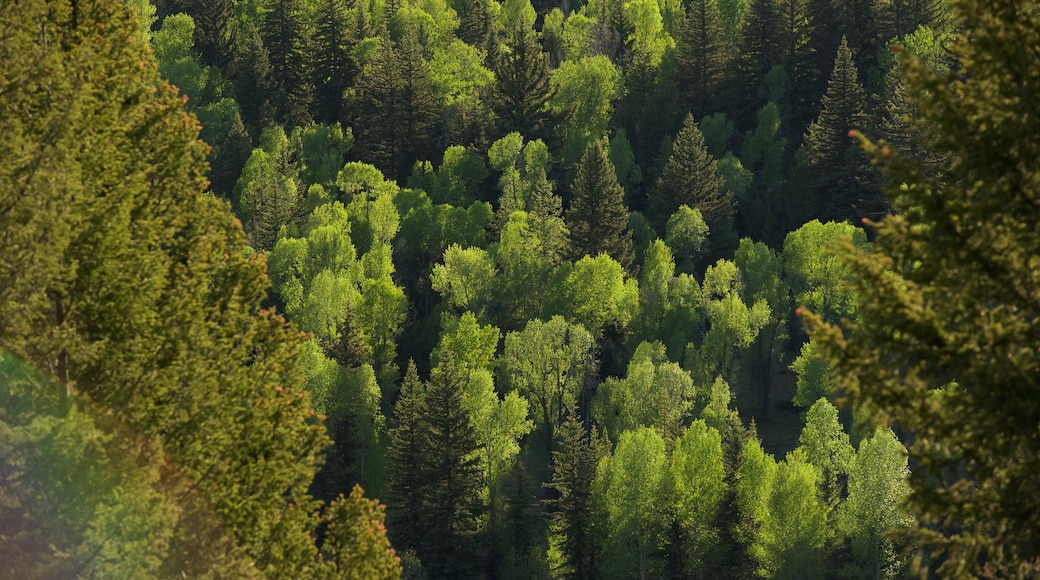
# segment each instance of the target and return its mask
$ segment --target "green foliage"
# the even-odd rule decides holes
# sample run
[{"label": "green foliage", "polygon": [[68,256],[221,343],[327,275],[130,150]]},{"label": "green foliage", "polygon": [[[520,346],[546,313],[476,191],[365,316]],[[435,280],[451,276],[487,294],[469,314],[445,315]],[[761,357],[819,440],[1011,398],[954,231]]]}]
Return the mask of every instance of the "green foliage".
[{"label": "green foliage", "polygon": [[705,421],[695,420],[675,443],[671,459],[672,517],[680,532],[682,567],[685,573],[692,574],[704,569],[708,558],[719,542],[720,536],[717,526],[717,517],[727,490],[723,460],[722,437],[716,429],[706,426]]},{"label": "green foliage", "polygon": [[836,507],[845,491],[843,482],[848,476],[854,452],[848,437],[838,419],[838,411],[827,399],[821,398],[810,407],[806,414],[805,426],[799,438],[799,449],[803,450],[806,458],[817,470],[817,481],[820,491],[820,497],[831,507]]},{"label": "green foliage", "polygon": [[837,322],[843,319],[858,320],[858,302],[853,294],[844,285],[851,275],[851,270],[833,251],[842,243],[848,243],[861,248],[866,248],[866,235],[863,230],[849,224],[828,222],[824,223],[813,220],[787,235],[784,241],[784,272],[791,286],[795,303],[808,308],[830,322]]},{"label": "green foliage", "polygon": [[650,201],[654,218],[661,226],[682,205],[699,210],[709,230],[712,255],[724,255],[733,249],[737,242],[733,228],[734,201],[732,195],[719,189],[722,185],[718,173],[718,163],[707,151],[702,134],[692,116],[687,114],[681,129],[672,145],[672,150],[657,182]]},{"label": "green foliage", "polygon": [[811,340],[802,344],[799,355],[792,363],[790,367],[797,377],[796,392],[792,402],[799,407],[808,407],[821,398],[832,398],[832,392],[829,363],[818,353],[815,342]]},{"label": "green foliage", "polygon": [[672,214],[667,223],[665,242],[674,255],[679,257],[678,267],[681,272],[693,274],[696,262],[701,258],[706,245],[709,234],[709,229],[702,216],[700,211],[683,204]]},{"label": "green foliage", "polygon": [[432,288],[443,295],[452,307],[465,311],[471,311],[483,316],[487,307],[493,300],[492,292],[495,286],[496,266],[486,251],[479,248],[462,248],[455,243],[447,248],[444,254],[443,264],[435,265],[430,278]]},{"label": "green foliage", "polygon": [[879,430],[861,442],[848,471],[848,498],[841,504],[838,514],[842,526],[851,539],[852,554],[854,559],[851,576],[862,578],[898,578],[906,563],[898,553],[906,539],[893,534],[907,529],[914,521],[904,513],[902,505],[911,492],[908,480],[910,472],[907,463],[906,450],[891,430]]},{"label": "green foliage", "polygon": [[620,329],[628,328],[638,306],[638,288],[635,280],[625,280],[622,266],[604,253],[595,258],[586,256],[572,265],[566,263],[554,274],[553,285],[550,289],[553,299],[546,304],[547,314],[559,314],[573,323],[579,323],[595,336],[600,336],[607,326]]},{"label": "green foliage", "polygon": [[[227,206],[205,193],[205,145],[197,140],[198,126],[172,88],[162,83],[137,22],[120,1],[70,5],[56,2],[0,7],[0,19],[11,32],[0,46],[6,73],[0,83],[8,105],[0,109],[0,124],[5,130],[0,185],[0,235],[2,284],[0,344],[64,385],[67,393],[84,392],[111,417],[160,447],[169,459],[160,464],[184,478],[183,511],[178,515],[157,504],[150,488],[157,472],[143,468],[137,483],[128,479],[116,495],[132,503],[99,509],[91,549],[110,562],[149,564],[129,552],[152,553],[169,565],[163,576],[203,576],[212,564],[214,576],[238,576],[240,556],[252,561],[254,573],[277,577],[311,576],[320,572],[311,535],[316,523],[308,489],[328,440],[300,386],[299,333],[281,318],[259,308],[268,288],[263,259],[250,251]],[[179,541],[169,543],[163,555],[150,540],[157,516],[166,528],[192,530],[202,541],[196,550]],[[145,447],[115,454],[147,465]],[[199,509],[216,517],[217,530],[204,523]],[[32,514],[30,520],[44,523],[49,516]],[[225,568],[209,549],[223,553]],[[132,445],[130,437],[112,443]]]},{"label": "green foliage", "polygon": [[660,551],[663,546],[667,519],[669,465],[665,450],[665,442],[656,431],[648,427],[640,427],[634,430],[621,433],[613,455],[605,457],[600,461],[592,484],[590,500],[597,515],[603,561],[600,570],[606,575],[614,577],[655,577],[664,572]]},{"label": "green foliage", "polygon": [[619,184],[612,164],[601,141],[595,140],[587,146],[579,164],[576,177],[571,187],[572,201],[567,214],[567,223],[570,231],[571,253],[577,259],[586,256],[596,257],[606,253],[627,269],[632,261],[631,232],[628,228],[629,215],[624,203],[624,191]]},{"label": "green foliage", "polygon": [[323,550],[332,565],[330,572],[336,579],[352,580],[400,579],[402,570],[399,560],[386,537],[386,530],[383,524],[385,507],[376,500],[366,499],[360,485],[355,485],[349,496],[340,498],[329,505],[323,517],[328,524]]},{"label": "green foliage", "polygon": [[913,438],[908,450],[912,466],[910,509],[922,515],[914,537],[937,555],[935,573],[953,578],[983,575],[1031,576],[1036,574],[1036,480],[1036,408],[1028,388],[1037,372],[1033,332],[1037,236],[1034,226],[1035,175],[1025,170],[1036,149],[1037,114],[1024,98],[1037,82],[1024,68],[1037,41],[1035,9],[1004,1],[990,5],[961,0],[953,3],[963,31],[953,45],[954,56],[962,66],[956,74],[931,70],[908,59],[904,73],[919,120],[935,128],[926,132],[926,144],[950,159],[941,175],[932,176],[920,163],[896,156],[893,150],[866,143],[869,152],[881,163],[890,183],[887,189],[898,217],[887,217],[880,222],[874,252],[845,251],[862,318],[854,338],[815,320],[817,342],[831,363],[835,385],[883,424],[896,424]]},{"label": "green foliage", "polygon": [[534,415],[536,424],[548,428],[550,434],[554,433],[563,420],[568,410],[575,406],[587,379],[595,369],[593,337],[580,325],[568,324],[561,316],[555,316],[548,321],[531,320],[522,331],[508,333],[505,338],[502,361],[511,386],[531,401],[537,411]]},{"label": "green foliage", "polygon": [[565,129],[565,143],[560,155],[566,165],[578,162],[589,143],[604,137],[613,112],[613,102],[622,96],[621,72],[605,55],[595,55],[563,62],[550,75],[554,93],[549,106],[562,118],[569,118],[570,123]]},{"label": "green foliage", "polygon": [[668,361],[663,345],[659,343],[641,343],[633,356],[624,379],[609,378],[600,385],[592,402],[592,415],[597,424],[609,435],[616,438],[620,434],[642,427],[651,427],[662,437],[670,441],[678,437],[693,408],[696,393],[693,380],[678,364]]}]

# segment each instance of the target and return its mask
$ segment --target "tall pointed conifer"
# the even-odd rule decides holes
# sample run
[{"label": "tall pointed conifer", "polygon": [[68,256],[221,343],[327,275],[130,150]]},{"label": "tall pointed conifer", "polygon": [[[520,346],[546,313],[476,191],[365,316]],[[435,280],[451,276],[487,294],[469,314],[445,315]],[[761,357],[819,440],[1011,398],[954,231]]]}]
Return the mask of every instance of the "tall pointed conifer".
[{"label": "tall pointed conifer", "polygon": [[571,205],[567,215],[567,222],[571,236],[571,253],[576,259],[586,255],[595,257],[602,253],[608,254],[626,268],[631,264],[633,257],[632,252],[631,231],[628,227],[629,213],[624,204],[624,191],[618,182],[614,169],[601,140],[595,140],[587,146],[578,167],[577,174],[571,187],[572,195]]}]

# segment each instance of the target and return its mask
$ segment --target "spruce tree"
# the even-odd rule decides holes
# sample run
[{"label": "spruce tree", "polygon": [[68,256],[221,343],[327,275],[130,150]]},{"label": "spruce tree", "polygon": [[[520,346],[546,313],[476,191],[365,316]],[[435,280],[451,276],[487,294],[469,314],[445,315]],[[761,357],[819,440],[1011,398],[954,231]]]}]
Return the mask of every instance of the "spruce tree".
[{"label": "spruce tree", "polygon": [[[310,537],[316,523],[308,490],[327,439],[300,385],[299,333],[280,317],[260,308],[268,289],[265,263],[247,247],[245,236],[225,203],[205,193],[205,144],[198,140],[198,127],[174,89],[162,82],[139,26],[122,1],[84,3],[50,2],[0,7],[0,18],[10,33],[0,45],[5,74],[0,84],[7,106],[0,108],[0,124],[6,135],[0,153],[0,345],[63,385],[68,396],[80,391],[135,432],[156,442],[170,459],[163,469],[177,472],[193,484],[179,516],[166,525],[179,530],[194,528],[192,509],[211,510],[262,575],[303,577],[315,573],[317,552]],[[190,547],[170,545],[172,576],[201,576],[207,571],[192,569]]]},{"label": "spruce tree", "polygon": [[425,384],[420,380],[414,361],[410,360],[401,385],[397,402],[394,409],[394,421],[396,425],[389,430],[389,444],[387,464],[387,514],[388,534],[399,549],[416,548],[420,542],[423,530],[427,523],[418,519],[425,499],[423,476],[419,468],[426,453],[424,427],[421,414],[425,404]]},{"label": "spruce tree", "polygon": [[382,37],[380,46],[370,65],[358,79],[355,98],[356,118],[354,127],[363,159],[375,165],[389,177],[399,179],[407,175],[414,161],[428,159],[432,152],[432,142],[440,108],[433,96],[430,65],[425,61],[415,30],[408,28],[398,45],[386,33]]},{"label": "spruce tree", "polygon": [[717,161],[708,153],[703,136],[692,116],[688,114],[672,145],[672,152],[664,166],[651,195],[650,204],[652,220],[659,231],[664,231],[668,218],[682,205],[699,210],[709,229],[710,253],[724,255],[736,247],[736,238],[733,222],[735,203],[731,194],[720,192],[721,183],[717,173]]},{"label": "spruce tree", "polygon": [[525,139],[532,140],[541,139],[553,148],[562,142],[562,133],[566,119],[559,114],[552,111],[549,106],[555,91],[550,84],[549,56],[543,50],[533,29],[520,24],[506,37],[506,46],[491,63],[496,79],[491,105],[499,120],[499,134],[503,135],[515,131],[520,133]]},{"label": "spruce tree", "polygon": [[190,13],[195,23],[194,35],[195,39],[195,46],[199,53],[203,64],[210,65],[223,69],[231,62],[236,36],[236,23],[233,0],[190,0],[191,8]]},{"label": "spruce tree", "polygon": [[306,125],[312,121],[310,110],[314,96],[314,87],[310,72],[310,57],[307,53],[310,33],[302,0],[275,0],[263,10],[263,24],[260,31],[271,62],[271,76],[276,92],[276,103],[278,117],[291,125]]},{"label": "spruce tree", "polygon": [[931,555],[935,569],[921,572],[946,577],[1036,577],[1040,560],[1040,446],[1036,386],[1039,376],[1036,321],[1040,313],[1037,212],[1038,186],[1035,161],[1040,155],[1040,115],[1031,96],[1040,93],[1040,82],[1034,71],[1035,48],[1040,42],[1040,21],[1035,2],[957,0],[953,4],[964,30],[952,49],[963,68],[950,72],[934,71],[907,58],[904,75],[928,145],[951,158],[940,174],[933,174],[914,159],[899,156],[893,148],[865,143],[870,154],[881,163],[888,181],[886,188],[896,213],[877,222],[877,238],[871,251],[844,251],[860,306],[860,324],[843,330],[810,316],[814,342],[827,354],[835,386],[878,423],[897,425],[907,436],[912,489],[908,510],[921,515],[914,536]]},{"label": "spruce tree", "polygon": [[599,460],[609,452],[609,443],[599,435],[595,427],[589,433],[585,428],[576,408],[570,408],[556,432],[552,460],[552,479],[543,486],[556,491],[557,496],[543,501],[549,508],[550,528],[549,532],[550,552],[550,564],[555,574],[580,580],[595,578],[595,553],[592,529],[593,525],[589,502],[591,485]]},{"label": "spruce tree", "polygon": [[687,5],[682,22],[678,54],[676,58],[678,80],[685,109],[698,119],[718,110],[716,106],[728,66],[729,52],[724,42],[720,11],[717,0],[696,0]]},{"label": "spruce tree", "polygon": [[865,112],[866,103],[863,88],[858,82],[856,66],[847,42],[843,39],[839,46],[827,92],[823,97],[820,115],[808,128],[798,155],[791,183],[797,196],[791,208],[789,231],[814,218],[826,221],[848,220],[856,224],[864,216],[874,220],[886,212],[887,206],[876,183],[877,178],[866,157],[850,135],[851,130],[868,130],[869,120]]},{"label": "spruce tree", "polygon": [[357,41],[352,35],[351,19],[346,0],[323,0],[319,6],[317,22],[312,41],[313,49],[313,72],[317,90],[317,119],[323,122],[330,123],[338,121],[345,122],[343,115],[343,92],[353,84],[357,69],[352,50]]},{"label": "spruce tree", "polygon": [[567,213],[567,223],[571,236],[571,254],[576,259],[586,255],[595,257],[602,253],[608,254],[624,267],[628,267],[632,261],[631,231],[628,227],[629,213],[624,204],[624,191],[618,182],[613,165],[608,157],[602,141],[596,139],[587,146],[578,167],[575,179],[571,187],[572,195],[571,205]]},{"label": "spruce tree", "polygon": [[271,64],[268,51],[258,30],[248,23],[236,38],[231,66],[235,98],[240,107],[243,121],[247,128],[251,129],[254,135],[259,133],[259,127],[272,122],[271,95],[273,84]]},{"label": "spruce tree", "polygon": [[780,21],[777,0],[752,0],[748,8],[742,28],[741,44],[731,81],[732,85],[728,90],[732,96],[732,103],[726,110],[741,128],[752,126],[754,115],[767,101],[768,97],[761,88],[766,76],[774,66],[781,64],[781,34],[784,29],[776,24]]},{"label": "spruce tree", "polygon": [[481,496],[482,478],[476,433],[468,411],[463,404],[463,393],[469,373],[464,364],[453,360],[451,354],[442,351],[439,363],[434,369],[419,416],[423,428],[425,448],[420,462],[412,466],[423,480],[423,496],[418,521],[423,535],[416,549],[426,569],[436,578],[474,578],[482,565],[477,542],[478,526],[477,518],[481,515]]}]

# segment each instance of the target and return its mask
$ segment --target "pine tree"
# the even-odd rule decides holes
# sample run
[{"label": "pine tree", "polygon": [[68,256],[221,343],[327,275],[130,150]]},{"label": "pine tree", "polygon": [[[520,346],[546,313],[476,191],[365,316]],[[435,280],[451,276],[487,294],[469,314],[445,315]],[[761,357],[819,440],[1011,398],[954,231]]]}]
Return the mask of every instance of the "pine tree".
[{"label": "pine tree", "polygon": [[338,121],[345,122],[343,115],[344,91],[353,84],[357,69],[352,50],[358,39],[352,36],[350,16],[346,0],[323,0],[319,6],[317,22],[312,41],[313,47],[314,78],[317,89],[317,119],[323,122],[330,123]]},{"label": "pine tree", "polygon": [[555,573],[580,580],[595,578],[596,562],[589,505],[591,483],[600,459],[609,451],[607,442],[599,436],[594,426],[591,432],[587,432],[575,408],[571,408],[556,432],[555,448],[552,453],[552,479],[545,487],[556,491],[559,496],[543,501],[550,509],[550,563]]},{"label": "pine tree", "polygon": [[848,220],[856,224],[864,216],[875,220],[886,211],[887,206],[876,184],[876,177],[866,157],[850,135],[850,130],[868,130],[868,121],[864,91],[857,78],[857,70],[847,43],[843,38],[838,50],[827,92],[823,97],[820,115],[808,128],[800,150],[791,183],[804,196],[790,208],[793,217],[787,229],[792,229],[814,218],[829,221]]},{"label": "pine tree", "polygon": [[231,62],[236,36],[236,20],[234,14],[234,0],[190,0],[191,9],[190,13],[195,23],[195,46],[199,53],[204,64],[214,66],[223,69]]},{"label": "pine tree", "polygon": [[668,218],[682,205],[699,210],[709,229],[709,239],[712,254],[724,255],[734,249],[737,241],[733,224],[735,205],[731,194],[721,192],[716,160],[708,153],[702,134],[692,116],[688,115],[674,141],[671,153],[654,188],[650,202],[651,216],[659,231],[663,231]]},{"label": "pine tree", "polygon": [[678,80],[682,97],[686,110],[698,119],[718,110],[716,106],[728,66],[729,52],[724,42],[720,11],[717,0],[696,0],[687,6],[682,23],[680,39],[680,49],[676,59]]},{"label": "pine tree", "polygon": [[[10,35],[0,44],[0,56],[6,71],[0,85],[8,106],[0,108],[0,125],[8,136],[0,146],[0,330],[0,344],[66,387],[66,393],[81,392],[135,432],[154,440],[171,460],[166,464],[193,484],[180,518],[167,524],[172,529],[193,528],[193,509],[212,512],[262,574],[287,577],[309,576],[317,565],[312,501],[307,492],[327,438],[300,386],[299,333],[282,318],[260,308],[269,288],[264,261],[247,248],[245,236],[224,203],[205,193],[205,146],[198,138],[198,127],[171,86],[161,82],[147,43],[123,2],[113,0],[84,3],[49,2],[0,7],[0,20],[9,24]],[[200,576],[206,571],[191,569],[190,546],[170,546],[172,575]]]},{"label": "pine tree", "polygon": [[416,548],[422,538],[422,530],[429,524],[418,519],[425,498],[423,477],[419,468],[426,454],[424,427],[421,414],[425,404],[425,386],[419,378],[414,361],[410,361],[400,388],[399,395],[394,411],[395,426],[389,430],[390,442],[387,463],[387,518],[389,533],[395,545],[402,549]]},{"label": "pine tree", "polygon": [[504,48],[491,63],[496,79],[491,105],[500,122],[499,133],[503,135],[517,130],[527,140],[541,139],[553,148],[562,142],[562,132],[566,119],[551,110],[549,105],[555,92],[550,84],[549,57],[542,49],[535,31],[520,24],[508,34]]},{"label": "pine tree", "polygon": [[463,392],[468,372],[464,364],[456,363],[448,352],[441,352],[441,359],[431,376],[420,417],[423,426],[425,449],[420,463],[413,465],[423,482],[423,496],[420,517],[422,535],[417,551],[426,569],[436,578],[469,578],[475,576],[482,563],[478,554],[477,533],[477,518],[481,513],[481,497],[482,478],[476,434],[469,413],[463,403]]},{"label": "pine tree", "polygon": [[912,493],[908,509],[921,515],[915,538],[934,553],[935,575],[947,577],[1032,577],[1038,575],[1040,515],[1040,445],[1035,385],[1038,379],[1036,321],[1040,315],[1036,258],[1040,235],[1036,227],[1038,188],[1034,162],[1040,155],[1040,119],[1032,96],[1040,91],[1033,65],[1040,36],[1035,2],[957,0],[953,4],[964,31],[952,48],[963,69],[939,73],[909,61],[904,73],[929,146],[951,158],[940,175],[932,175],[912,159],[900,158],[893,149],[867,144],[868,150],[883,166],[895,214],[881,219],[872,251],[845,251],[861,313],[856,331],[845,332],[810,316],[814,340],[828,356],[835,385],[878,422],[898,425],[908,435]]},{"label": "pine tree", "polygon": [[595,140],[587,146],[578,167],[575,179],[571,187],[572,195],[571,205],[567,213],[567,223],[571,236],[571,254],[576,259],[586,255],[594,257],[605,252],[626,268],[632,263],[631,231],[628,227],[629,213],[624,204],[624,191],[619,184],[612,164],[601,141]]}]

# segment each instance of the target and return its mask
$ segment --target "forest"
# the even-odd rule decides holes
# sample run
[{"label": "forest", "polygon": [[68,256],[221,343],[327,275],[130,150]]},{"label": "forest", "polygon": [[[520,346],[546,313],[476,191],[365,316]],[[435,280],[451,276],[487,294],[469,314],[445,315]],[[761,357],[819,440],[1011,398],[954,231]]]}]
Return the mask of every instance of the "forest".
[{"label": "forest", "polygon": [[1040,186],[1033,167],[1040,156],[1040,4],[1001,0],[51,0],[0,3],[0,309],[0,576],[16,578],[779,578],[1032,577],[1040,572],[1040,412],[1037,319],[1040,314]]}]

